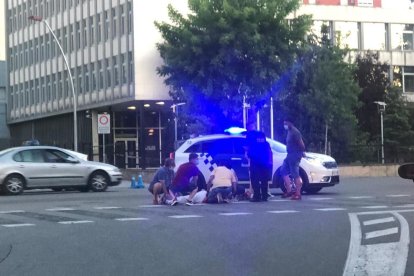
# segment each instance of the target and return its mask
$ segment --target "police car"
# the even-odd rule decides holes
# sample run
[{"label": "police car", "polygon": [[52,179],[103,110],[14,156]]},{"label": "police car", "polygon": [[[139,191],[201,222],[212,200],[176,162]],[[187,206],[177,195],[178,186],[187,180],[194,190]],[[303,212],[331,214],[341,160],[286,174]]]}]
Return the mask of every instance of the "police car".
[{"label": "police car", "polygon": [[[229,160],[237,175],[240,184],[249,185],[249,165],[248,160],[245,156],[245,136],[240,135],[216,134],[197,137],[186,140],[174,153],[174,157],[176,165],[176,169],[182,164],[188,161],[189,154],[193,152],[199,155],[199,168],[205,180],[208,180],[213,169],[217,166],[215,160],[224,159]],[[339,183],[339,171],[336,161],[331,157],[326,155],[306,152],[306,157],[302,158],[300,165],[300,175],[303,181],[303,186],[302,191],[309,193],[318,193],[322,188],[332,186]],[[282,178],[280,174],[280,168],[287,154],[285,145],[272,139],[267,138],[273,153],[273,167],[271,188],[279,188],[285,191]]]}]

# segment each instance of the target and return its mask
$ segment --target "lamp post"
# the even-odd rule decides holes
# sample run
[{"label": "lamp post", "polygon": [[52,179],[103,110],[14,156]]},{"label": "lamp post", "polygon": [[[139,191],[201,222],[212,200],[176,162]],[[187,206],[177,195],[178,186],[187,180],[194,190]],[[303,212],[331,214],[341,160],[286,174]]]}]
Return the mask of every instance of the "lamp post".
[{"label": "lamp post", "polygon": [[71,85],[73,100],[73,121],[74,143],[74,150],[78,152],[78,148],[77,121],[77,99],[74,86],[73,79],[67,59],[66,55],[64,53],[63,49],[53,31],[47,21],[45,20],[40,16],[35,16],[33,15],[28,17],[29,20],[31,20],[39,22],[43,22],[51,33],[61,52],[65,62]]},{"label": "lamp post", "polygon": [[177,132],[178,126],[178,106],[184,105],[187,103],[182,102],[181,103],[177,103],[172,105],[171,107],[173,110],[175,116],[174,119],[174,125],[175,137],[175,141],[174,139],[175,145],[174,145],[176,148],[177,144],[178,136]]},{"label": "lamp post", "polygon": [[378,105],[378,112],[380,113],[381,123],[381,148],[382,156],[381,154],[382,164],[386,163],[385,162],[384,153],[384,141],[383,124],[383,114],[385,111],[386,104],[385,102],[375,101],[374,103]]}]

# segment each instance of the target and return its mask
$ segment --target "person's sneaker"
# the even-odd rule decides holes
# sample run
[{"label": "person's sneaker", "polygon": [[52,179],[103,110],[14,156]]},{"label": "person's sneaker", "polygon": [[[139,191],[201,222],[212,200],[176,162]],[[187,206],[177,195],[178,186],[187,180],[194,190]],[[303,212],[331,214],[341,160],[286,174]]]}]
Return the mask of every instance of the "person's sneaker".
[{"label": "person's sneaker", "polygon": [[219,203],[223,203],[223,199],[221,193],[218,193],[217,196],[217,202]]},{"label": "person's sneaker", "polygon": [[195,204],[191,201],[191,200],[187,200],[185,204],[188,206],[191,206]]},{"label": "person's sneaker", "polygon": [[294,193],[293,191],[289,192],[286,192],[282,194],[281,198],[287,198],[291,197]]},{"label": "person's sneaker", "polygon": [[175,198],[173,201],[172,199],[171,206],[174,206],[178,204],[178,202]]},{"label": "person's sneaker", "polygon": [[301,195],[299,194],[294,194],[293,196],[292,194],[291,200],[301,200]]}]

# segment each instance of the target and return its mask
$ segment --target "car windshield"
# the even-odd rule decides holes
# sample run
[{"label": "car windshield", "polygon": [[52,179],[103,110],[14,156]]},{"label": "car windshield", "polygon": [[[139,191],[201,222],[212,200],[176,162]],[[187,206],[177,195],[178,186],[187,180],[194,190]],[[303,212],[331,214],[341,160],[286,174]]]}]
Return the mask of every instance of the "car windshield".
[{"label": "car windshield", "polygon": [[269,143],[272,150],[273,151],[281,153],[285,153],[287,152],[286,150],[286,146],[283,144],[274,140],[268,139],[267,140],[268,144]]}]

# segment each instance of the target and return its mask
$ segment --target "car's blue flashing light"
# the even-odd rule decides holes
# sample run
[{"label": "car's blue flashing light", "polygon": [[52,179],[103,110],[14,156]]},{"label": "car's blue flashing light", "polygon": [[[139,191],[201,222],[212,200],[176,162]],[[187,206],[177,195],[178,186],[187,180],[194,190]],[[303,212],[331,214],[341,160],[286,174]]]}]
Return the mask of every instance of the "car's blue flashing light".
[{"label": "car's blue flashing light", "polygon": [[238,135],[243,134],[241,133],[248,131],[244,128],[236,127],[231,127],[227,129],[226,128],[225,132],[230,134],[233,135]]}]

